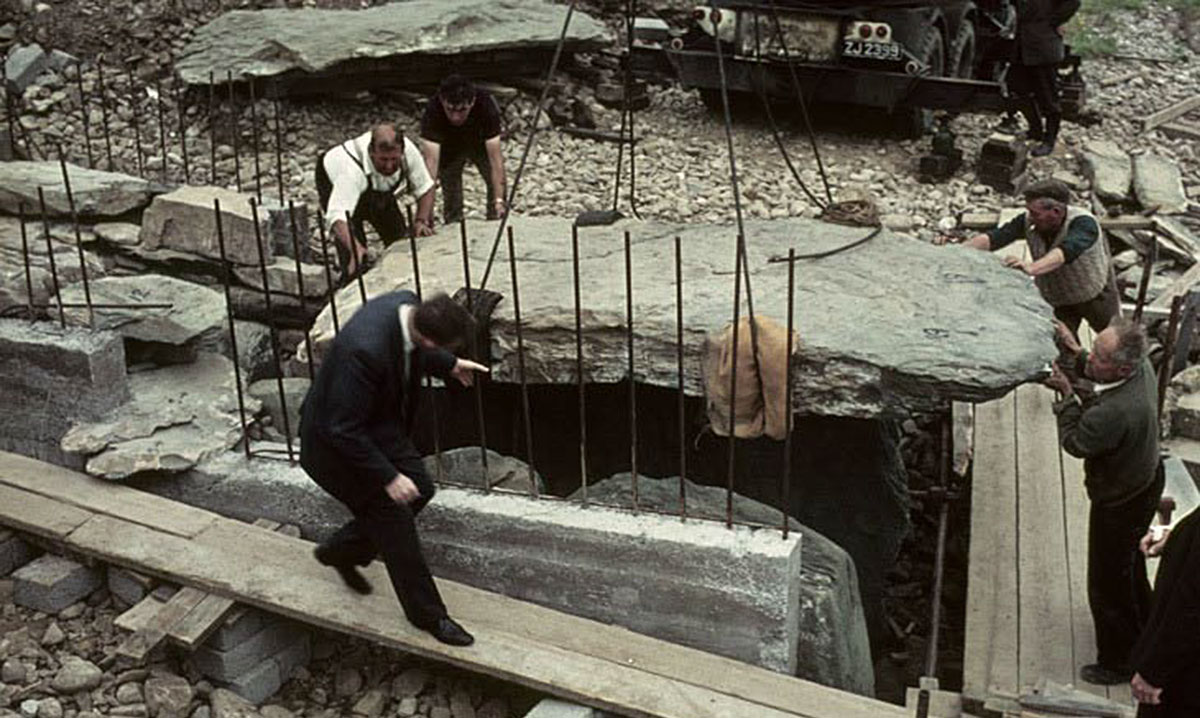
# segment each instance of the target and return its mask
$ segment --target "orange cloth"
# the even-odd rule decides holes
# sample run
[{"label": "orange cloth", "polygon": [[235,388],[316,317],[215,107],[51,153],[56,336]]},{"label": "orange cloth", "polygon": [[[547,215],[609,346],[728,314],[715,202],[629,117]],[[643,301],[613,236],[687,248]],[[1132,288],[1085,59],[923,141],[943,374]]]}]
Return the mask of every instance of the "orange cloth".
[{"label": "orange cloth", "polygon": [[[739,438],[754,438],[764,435],[777,440],[783,439],[786,432],[787,329],[767,317],[756,316],[758,367],[752,359],[754,345],[749,317],[740,318],[738,330],[735,435]],[[730,323],[716,340],[708,339],[705,353],[704,370],[708,418],[716,435],[729,436],[730,380],[733,368],[733,327]],[[792,351],[799,347],[798,333],[793,332]]]}]

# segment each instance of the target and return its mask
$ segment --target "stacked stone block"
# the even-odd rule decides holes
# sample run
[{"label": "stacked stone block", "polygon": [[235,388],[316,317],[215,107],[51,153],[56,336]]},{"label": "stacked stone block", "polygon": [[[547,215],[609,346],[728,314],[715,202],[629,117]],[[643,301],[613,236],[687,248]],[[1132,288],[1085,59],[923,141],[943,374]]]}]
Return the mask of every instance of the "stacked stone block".
[{"label": "stacked stone block", "polygon": [[15,570],[31,561],[38,553],[36,549],[13,532],[0,528],[0,577],[7,576]]},{"label": "stacked stone block", "polygon": [[191,660],[198,671],[218,684],[255,703],[261,703],[279,690],[297,667],[307,664],[310,657],[310,632],[303,625],[256,609],[240,608],[192,655]]},{"label": "stacked stone block", "polygon": [[102,584],[102,575],[101,571],[62,557],[46,554],[13,572],[14,586],[13,600],[16,604],[48,614],[56,614],[71,605],[84,599]]}]

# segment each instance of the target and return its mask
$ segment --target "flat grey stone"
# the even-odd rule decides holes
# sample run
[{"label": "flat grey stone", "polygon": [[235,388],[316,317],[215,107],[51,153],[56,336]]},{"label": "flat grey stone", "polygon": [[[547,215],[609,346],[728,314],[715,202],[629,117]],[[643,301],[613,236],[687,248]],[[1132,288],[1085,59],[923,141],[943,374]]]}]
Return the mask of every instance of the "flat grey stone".
[{"label": "flat grey stone", "polygon": [[257,235],[251,203],[253,196],[216,187],[198,186],[185,186],[156,198],[144,214],[140,238],[142,247],[147,250],[169,249],[219,261],[221,257],[214,202],[219,202],[226,260],[233,263],[258,267],[260,260],[258,241],[262,239],[263,258],[271,264],[273,257],[269,234],[270,221],[265,211],[259,210]]},{"label": "flat grey stone", "polygon": [[272,419],[272,426],[282,434],[286,426],[294,440],[299,436],[300,408],[311,382],[307,377],[286,377],[282,379],[284,397],[283,401],[286,405],[288,423],[284,423],[284,413],[279,394],[279,382],[273,378],[260,380],[248,386],[248,394],[262,402],[263,407]]},{"label": "flat grey stone", "polygon": [[[124,306],[128,308],[100,308],[93,311],[96,328],[113,330],[125,338],[161,344],[182,345],[206,333],[220,330],[227,320],[227,312],[224,298],[219,291],[171,277],[156,275],[103,277],[90,283],[91,302]],[[61,295],[66,303],[84,304],[85,295],[82,282],[64,287]],[[67,309],[68,321],[78,325],[87,325],[89,318],[87,308],[80,307]],[[172,305],[169,308],[142,308],[140,304]]]},{"label": "flat grey stone", "polygon": [[1133,179],[1133,167],[1129,155],[1114,142],[1107,140],[1095,140],[1086,142],[1082,156],[1084,171],[1091,183],[1094,194],[1107,204],[1119,204],[1128,202],[1132,198],[1130,192]]},{"label": "flat grey stone", "polygon": [[4,66],[4,72],[8,89],[18,95],[24,92],[33,82],[49,65],[49,55],[37,44],[17,46],[7,54]]},{"label": "flat grey stone", "polygon": [[[7,576],[13,571],[31,561],[37,554],[36,548],[15,534],[4,529],[0,529],[0,577]],[[11,682],[4,678],[2,682]]]},{"label": "flat grey stone", "polygon": [[[289,256],[277,256],[267,267],[267,284],[273,293],[289,294],[297,297],[301,295],[300,284],[303,283],[303,295],[307,298],[324,297],[329,290],[324,266],[301,262],[298,274],[295,259]],[[257,267],[239,266],[234,269],[237,279],[248,287],[261,291],[263,286],[261,269]]]},{"label": "flat grey stone", "polygon": [[1181,213],[1187,211],[1188,201],[1182,182],[1182,176],[1178,166],[1165,158],[1150,154],[1144,154],[1133,157],[1133,183],[1135,194],[1140,205],[1146,209],[1157,207],[1159,212],[1164,214]]},{"label": "flat grey stone", "polygon": [[[440,452],[440,466],[438,455],[425,456],[423,460],[424,466],[429,476],[439,481],[452,477],[457,482],[482,486],[483,480],[480,459],[480,450],[476,447],[460,447]],[[503,455],[488,449],[488,483],[491,487],[526,495],[531,495],[529,465],[516,458]],[[535,470],[532,477],[541,492],[545,490],[545,480]]]},{"label": "flat grey stone", "polygon": [[93,231],[100,240],[119,245],[131,246],[139,244],[140,239],[140,225],[129,223],[100,223],[93,226]]},{"label": "flat grey stone", "polygon": [[16,604],[50,614],[55,614],[88,595],[102,583],[99,571],[58,556],[44,555],[13,572],[14,588],[13,599]]},{"label": "flat grey stone", "polygon": [[[868,242],[825,258],[796,261],[795,326],[801,338],[794,357],[794,406],[799,412],[864,417],[943,408],[951,400],[980,401],[998,397],[1037,375],[1055,355],[1050,309],[1027,278],[1004,268],[995,256],[961,247],[940,247],[883,231]],[[677,385],[674,238],[680,235],[683,249],[685,392],[703,396],[701,369],[706,339],[719,335],[732,319],[734,244],[731,228],[624,221],[611,227],[583,228],[580,233],[585,381],[618,383],[627,375],[622,231],[632,232],[635,375],[638,382],[674,389]],[[570,221],[555,218],[515,217],[509,222],[516,236],[527,375],[530,383],[573,384],[576,380]],[[746,222],[748,257],[756,312],[786,326],[787,262],[769,262],[792,246],[801,254],[835,250],[866,237],[872,231],[802,219]],[[423,292],[453,292],[462,285],[463,268],[458,228],[448,227],[419,244]],[[492,379],[518,383],[513,303],[505,298],[492,314]],[[397,242],[363,280],[369,296],[414,285],[409,249]],[[468,223],[470,255],[476,284],[484,271],[497,225],[493,222]],[[511,295],[507,250],[500,250],[487,289]],[[319,358],[334,334],[328,306],[313,327],[314,350]],[[341,289],[335,301],[344,325],[360,302],[357,285]]]},{"label": "flat grey stone", "polygon": [[154,675],[146,681],[144,690],[146,704],[150,714],[158,718],[187,718],[191,701],[194,695],[194,691],[190,683],[184,678],[174,675]]},{"label": "flat grey stone", "polygon": [[[81,219],[94,219],[120,216],[149,204],[155,188],[146,180],[123,174],[79,167],[68,163],[67,168],[77,213]],[[71,217],[60,164],[49,161],[15,161],[0,163],[0,210],[15,216],[21,203],[29,217],[39,211],[38,188],[43,187],[48,214],[52,217]]]}]

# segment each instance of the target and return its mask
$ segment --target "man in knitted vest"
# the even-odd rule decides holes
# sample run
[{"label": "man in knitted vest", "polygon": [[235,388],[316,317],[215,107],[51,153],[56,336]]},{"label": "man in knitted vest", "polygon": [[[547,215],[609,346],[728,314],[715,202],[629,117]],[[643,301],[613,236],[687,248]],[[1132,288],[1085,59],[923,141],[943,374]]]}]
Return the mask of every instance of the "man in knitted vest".
[{"label": "man in knitted vest", "polygon": [[[1021,271],[1032,277],[1044,299],[1053,306],[1056,317],[1076,333],[1082,320],[1086,320],[1095,333],[1102,331],[1119,312],[1120,300],[1108,247],[1096,218],[1086,211],[1069,205],[1070,191],[1064,183],[1054,180],[1044,180],[1030,184],[1023,192],[1027,211],[1000,227],[967,239],[962,244],[983,250],[997,250],[1019,239],[1027,240],[1031,261],[1009,256],[1004,259],[1005,265]],[[952,240],[940,237],[934,242],[940,244]]]},{"label": "man in knitted vest", "polygon": [[1094,394],[1082,400],[1058,364],[1045,383],[1063,396],[1054,406],[1063,450],[1084,460],[1085,486],[1090,500],[1087,579],[1089,603],[1093,617],[1098,652],[1097,663],[1083,666],[1080,677],[1089,683],[1110,685],[1129,681],[1132,674],[1130,663],[1132,649],[1149,615],[1151,597],[1144,557],[1137,547],[1159,504],[1165,481],[1159,454],[1156,377],[1145,355],[1146,339],[1142,326],[1120,317],[1095,337],[1091,352],[1083,351],[1061,323],[1057,327],[1061,346],[1076,359],[1076,371],[1094,382]]}]

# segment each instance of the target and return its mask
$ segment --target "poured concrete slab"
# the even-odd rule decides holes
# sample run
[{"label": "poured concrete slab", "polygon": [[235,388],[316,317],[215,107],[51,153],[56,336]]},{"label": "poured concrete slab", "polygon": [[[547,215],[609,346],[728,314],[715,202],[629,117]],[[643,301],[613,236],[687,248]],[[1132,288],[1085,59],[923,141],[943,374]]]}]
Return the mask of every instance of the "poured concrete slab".
[{"label": "poured concrete slab", "polygon": [[[801,340],[794,356],[794,406],[799,412],[864,417],[942,408],[951,400],[980,401],[998,397],[1037,375],[1055,355],[1051,311],[1027,276],[1003,267],[995,256],[958,246],[938,247],[884,230],[859,245],[874,230],[829,224],[805,219],[747,222],[747,251],[755,312],[787,324],[787,263],[774,261],[793,247],[799,255],[843,250],[822,258],[797,260],[794,324]],[[689,395],[703,395],[701,365],[706,338],[718,335],[732,319],[734,288],[734,230],[729,227],[625,221],[612,226],[580,229],[581,293],[585,380],[616,383],[627,376],[623,231],[632,234],[635,380],[672,389],[677,386],[674,237],[681,237],[684,308],[685,389]],[[528,379],[538,384],[576,382],[571,228],[568,219],[515,217],[510,222],[515,234]],[[464,283],[458,227],[448,227],[417,244],[423,291],[452,293]],[[493,381],[518,382],[512,296],[498,305],[492,323]],[[407,243],[395,243],[364,278],[368,296],[415,285]],[[468,223],[471,272],[476,286],[484,273],[497,226],[494,221]],[[512,295],[507,248],[500,247],[486,288]],[[328,306],[315,323],[312,336],[318,358],[334,334]],[[340,291],[335,301],[343,325],[360,302],[357,285]],[[747,312],[744,281],[742,316]]]}]

